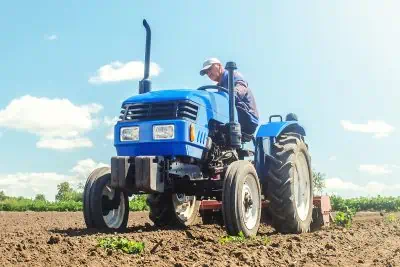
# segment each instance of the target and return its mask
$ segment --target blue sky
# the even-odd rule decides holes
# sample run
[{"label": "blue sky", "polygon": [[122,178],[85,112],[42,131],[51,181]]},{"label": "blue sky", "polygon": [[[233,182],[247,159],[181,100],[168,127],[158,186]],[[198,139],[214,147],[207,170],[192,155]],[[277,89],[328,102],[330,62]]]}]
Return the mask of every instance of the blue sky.
[{"label": "blue sky", "polygon": [[396,151],[400,146],[399,126],[400,70],[400,19],[397,14],[400,4],[395,1],[328,1],[215,1],[71,1],[62,3],[54,1],[8,1],[1,4],[0,22],[2,61],[0,65],[0,189],[11,195],[33,196],[39,192],[44,192],[48,199],[54,199],[57,184],[66,180],[74,184],[84,180],[93,168],[107,164],[115,153],[110,134],[122,100],[138,93],[138,82],[143,72],[145,36],[142,20],[146,18],[151,25],[153,34],[151,55],[153,88],[161,90],[168,88],[194,88],[211,82],[197,73],[206,57],[218,57],[224,62],[232,59],[246,78],[256,97],[262,121],[266,122],[271,114],[297,113],[307,132],[314,169],[327,175],[327,191],[347,196],[370,195],[400,195],[400,161]]}]

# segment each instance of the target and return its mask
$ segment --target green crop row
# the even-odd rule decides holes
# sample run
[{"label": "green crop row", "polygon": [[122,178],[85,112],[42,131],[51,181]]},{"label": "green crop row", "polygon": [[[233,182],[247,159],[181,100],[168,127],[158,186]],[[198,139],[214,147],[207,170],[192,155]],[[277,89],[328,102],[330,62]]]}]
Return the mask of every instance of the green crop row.
[{"label": "green crop row", "polygon": [[[58,201],[52,202],[44,200],[35,200],[23,198],[11,198],[11,197],[0,201],[0,211],[82,211],[83,207],[83,203],[79,201]],[[148,207],[146,203],[146,198],[145,194],[140,196],[137,196],[133,199],[129,201],[129,207],[130,211],[139,211],[148,210]]]},{"label": "green crop row", "polygon": [[[331,203],[333,211],[347,211],[347,207],[352,210],[357,212],[360,211],[385,211],[389,212],[396,211],[400,211],[400,197],[384,197],[380,196],[374,197],[363,197],[347,199],[337,196],[331,196]],[[53,202],[44,200],[36,200],[21,198],[8,197],[0,201],[0,211],[82,211],[83,205],[81,201],[57,201]],[[146,203],[146,195],[138,195],[128,202],[130,211],[141,211],[148,210],[148,207]]]},{"label": "green crop row", "polygon": [[7,199],[0,202],[0,210],[3,211],[78,211],[82,210],[82,202],[68,201],[52,202],[40,200],[20,199]]},{"label": "green crop row", "polygon": [[346,211],[347,209],[346,207],[356,212],[361,211],[384,211],[388,212],[393,211],[400,211],[400,197],[385,197],[381,196],[373,197],[362,197],[346,199],[338,196],[331,196],[331,201],[332,209],[335,211]]}]

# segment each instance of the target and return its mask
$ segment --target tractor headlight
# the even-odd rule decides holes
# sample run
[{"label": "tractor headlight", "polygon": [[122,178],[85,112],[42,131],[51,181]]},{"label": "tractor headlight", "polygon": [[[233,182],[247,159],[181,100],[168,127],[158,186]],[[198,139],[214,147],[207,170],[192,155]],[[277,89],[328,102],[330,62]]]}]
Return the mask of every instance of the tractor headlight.
[{"label": "tractor headlight", "polygon": [[139,140],[139,127],[135,126],[136,127],[124,127],[120,129],[120,140],[123,141],[135,141]]},{"label": "tractor headlight", "polygon": [[153,139],[158,140],[170,139],[174,139],[174,125],[154,125],[153,128]]}]

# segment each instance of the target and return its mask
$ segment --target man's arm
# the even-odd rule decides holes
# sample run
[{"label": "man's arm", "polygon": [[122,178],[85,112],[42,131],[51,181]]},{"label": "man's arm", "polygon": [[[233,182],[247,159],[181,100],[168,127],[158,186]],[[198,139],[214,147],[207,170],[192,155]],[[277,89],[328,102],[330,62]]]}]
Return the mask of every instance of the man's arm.
[{"label": "man's arm", "polygon": [[247,84],[243,83],[245,82],[239,81],[235,83],[235,90],[238,96],[238,97],[242,98],[246,96],[247,95],[248,87],[247,89]]},{"label": "man's arm", "polygon": [[248,89],[248,85],[246,81],[245,81],[243,77],[239,72],[235,72],[234,74],[234,78],[235,90],[240,98],[242,98],[246,96]]}]

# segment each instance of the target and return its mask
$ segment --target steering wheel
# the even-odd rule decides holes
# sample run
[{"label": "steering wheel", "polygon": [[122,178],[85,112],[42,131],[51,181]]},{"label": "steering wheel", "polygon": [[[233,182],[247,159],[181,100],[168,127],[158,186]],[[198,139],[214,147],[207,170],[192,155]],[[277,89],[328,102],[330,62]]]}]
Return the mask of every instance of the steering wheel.
[{"label": "steering wheel", "polygon": [[202,86],[197,89],[198,90],[214,89],[217,89],[219,91],[223,91],[229,94],[229,93],[228,89],[225,88],[221,86],[213,85],[204,85],[206,86]]}]

